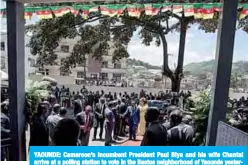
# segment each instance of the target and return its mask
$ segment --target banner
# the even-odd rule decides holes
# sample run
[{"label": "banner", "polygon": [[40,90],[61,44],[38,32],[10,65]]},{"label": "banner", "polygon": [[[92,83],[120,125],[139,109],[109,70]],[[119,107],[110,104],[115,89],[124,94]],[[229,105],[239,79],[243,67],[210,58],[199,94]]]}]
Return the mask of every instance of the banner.
[{"label": "banner", "polygon": [[50,147],[30,147],[30,165],[173,165],[195,165],[247,165],[247,161],[248,157],[247,153],[248,151],[248,147],[204,147],[169,147],[165,146],[157,147],[142,147],[134,146],[136,147],[126,146],[118,146],[102,147],[96,146],[86,147]]},{"label": "banner", "polygon": [[[132,17],[139,17],[144,10],[144,14],[153,16],[158,14],[160,12],[165,12],[170,11],[176,14],[179,14],[183,12],[186,17],[190,17],[192,16],[196,19],[213,19],[215,12],[221,12],[222,3],[153,3],[151,4],[109,4],[99,5],[95,4],[89,5],[78,4],[70,6],[50,6],[44,7],[46,6],[36,7],[25,7],[25,19],[31,19],[33,13],[37,14],[39,19],[50,19],[54,17],[60,17],[67,13],[71,12],[76,15],[81,14],[84,18],[88,18],[89,13],[96,12],[101,12],[102,15],[106,15],[111,17],[118,16],[122,15],[124,10],[127,10],[128,15]],[[241,11],[239,19],[245,19],[248,15],[248,4],[246,3],[239,4],[239,8]],[[6,9],[1,9],[0,13],[2,17],[6,17]]]}]

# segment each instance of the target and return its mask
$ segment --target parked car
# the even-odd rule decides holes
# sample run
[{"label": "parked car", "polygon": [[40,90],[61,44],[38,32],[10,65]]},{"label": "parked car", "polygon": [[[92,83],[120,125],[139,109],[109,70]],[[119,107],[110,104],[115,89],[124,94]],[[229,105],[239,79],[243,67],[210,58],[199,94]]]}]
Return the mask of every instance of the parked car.
[{"label": "parked car", "polygon": [[160,113],[160,117],[161,119],[164,118],[164,117],[167,113],[167,109],[169,105],[170,104],[166,101],[154,100],[148,100],[148,107],[155,107],[159,109]]}]

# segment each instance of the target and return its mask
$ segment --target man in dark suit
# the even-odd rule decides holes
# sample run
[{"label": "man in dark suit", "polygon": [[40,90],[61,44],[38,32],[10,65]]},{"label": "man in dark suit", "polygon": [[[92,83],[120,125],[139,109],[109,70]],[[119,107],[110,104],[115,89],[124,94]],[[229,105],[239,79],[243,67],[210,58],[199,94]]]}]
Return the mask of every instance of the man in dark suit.
[{"label": "man in dark suit", "polygon": [[96,140],[97,132],[98,127],[100,126],[100,132],[99,136],[101,140],[102,138],[104,124],[105,116],[104,117],[106,105],[105,104],[105,100],[106,99],[102,98],[100,99],[100,103],[97,103],[95,108],[94,111],[94,131],[93,140]]},{"label": "man in dark suit", "polygon": [[90,106],[86,106],[85,111],[83,111],[76,115],[76,119],[80,125],[80,131],[81,129],[80,137],[79,137],[81,141],[81,145],[84,146],[88,146],[90,134],[90,131],[93,126],[93,120],[92,107]]},{"label": "man in dark suit", "polygon": [[171,146],[188,146],[192,145],[194,134],[194,132],[193,127],[187,124],[182,121],[183,117],[183,115],[182,111],[178,110],[176,110],[170,113],[170,120],[172,124],[173,122],[174,127],[170,128],[167,132],[168,136],[167,135],[168,143]]},{"label": "man in dark suit", "polygon": [[46,116],[48,109],[47,109],[48,107],[44,104],[42,103],[38,105],[37,112],[33,117],[32,123],[30,127],[30,146],[48,146],[49,144],[49,135],[48,130],[45,123]]},{"label": "man in dark suit", "polygon": [[137,107],[134,99],[131,103],[131,106],[128,107],[126,113],[123,115],[126,116],[127,114],[128,118],[129,132],[129,140],[136,140],[136,136],[137,130],[140,120],[140,111],[138,107]]},{"label": "man in dark suit", "polygon": [[159,112],[158,108],[149,107],[145,115],[145,121],[151,124],[146,128],[145,134],[142,140],[141,145],[142,146],[166,146],[167,144],[167,131],[165,127],[159,122]]},{"label": "man in dark suit", "polygon": [[119,132],[119,136],[125,136],[125,131],[126,125],[125,121],[126,123],[125,118],[126,120],[124,113],[125,115],[125,113],[127,109],[127,107],[125,103],[124,104],[125,100],[123,97],[121,101],[120,99],[118,100],[117,111],[118,113],[120,118],[118,120],[119,130],[118,128]]}]

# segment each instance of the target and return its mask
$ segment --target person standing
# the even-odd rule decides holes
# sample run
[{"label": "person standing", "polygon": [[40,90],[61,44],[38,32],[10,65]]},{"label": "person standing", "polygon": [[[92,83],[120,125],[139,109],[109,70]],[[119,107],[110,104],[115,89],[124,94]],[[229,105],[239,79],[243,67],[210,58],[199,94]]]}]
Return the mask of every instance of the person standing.
[{"label": "person standing", "polygon": [[112,135],[114,127],[115,119],[114,114],[111,109],[112,107],[111,103],[108,103],[108,106],[105,111],[105,120],[106,118],[105,122],[106,120],[105,125],[105,146],[111,146],[111,142],[113,139],[112,140]]},{"label": "person standing", "polygon": [[46,115],[48,110],[46,105],[42,103],[40,104],[39,104],[37,109],[37,113],[33,116],[32,123],[30,126],[30,146],[48,146],[49,144],[49,135],[47,127],[45,123]]},{"label": "person standing", "polygon": [[120,120],[119,119],[119,115],[117,103],[116,101],[113,101],[112,110],[113,113],[115,118],[114,128],[113,133],[114,131],[114,137],[113,135],[114,139],[115,140],[119,140],[118,135],[119,137],[119,124]]},{"label": "person standing", "polygon": [[49,135],[49,142],[51,146],[52,142],[53,132],[55,125],[55,123],[56,125],[58,121],[53,118],[57,115],[58,115],[59,109],[60,109],[60,105],[59,104],[55,104],[52,111],[46,120],[46,125],[48,129]]},{"label": "person standing", "polygon": [[100,130],[99,137],[101,141],[102,139],[103,129],[104,125],[105,115],[104,117],[105,111],[106,106],[104,98],[101,98],[100,101],[100,103],[97,103],[95,108],[94,111],[94,130],[93,141],[96,140],[97,132],[99,126],[100,126]]},{"label": "person standing", "polygon": [[126,99],[124,98],[120,99],[122,100],[118,100],[118,111],[120,115],[118,116],[120,116],[119,123],[119,135],[121,136],[125,136],[126,134],[125,130],[126,128],[126,119],[124,114],[125,114],[127,110]]},{"label": "person standing", "polygon": [[84,146],[88,146],[90,134],[90,131],[93,125],[93,120],[92,107],[90,106],[86,106],[85,111],[83,111],[78,114],[77,113],[76,119],[80,125],[81,132],[79,138],[81,141],[81,145]]},{"label": "person standing", "polygon": [[194,130],[193,127],[187,124],[182,121],[183,117],[183,115],[181,111],[180,110],[176,110],[172,112],[171,111],[170,118],[171,122],[173,123],[174,127],[170,128],[167,132],[168,136],[168,144],[171,146],[191,146],[193,141],[194,134]]},{"label": "person standing", "polygon": [[160,109],[151,107],[150,109],[149,107],[145,115],[145,119],[147,123],[151,123],[150,124],[146,129],[144,136],[141,143],[141,146],[166,146],[167,144],[167,130],[159,121],[159,110]]},{"label": "person standing", "polygon": [[60,108],[58,113],[56,112],[54,112],[58,114],[51,116],[49,116],[46,122],[49,133],[50,146],[51,145],[55,144],[54,143],[53,138],[54,134],[54,130],[59,121],[65,118],[67,113],[67,109],[64,107],[62,107]]},{"label": "person standing", "polygon": [[54,132],[54,136],[53,138],[55,147],[56,146],[76,146],[80,143],[78,143],[78,139],[80,134],[80,127],[78,123],[78,122],[73,119],[66,118],[61,120],[60,120],[56,126]]},{"label": "person standing", "polygon": [[138,127],[140,120],[140,111],[138,107],[136,105],[134,99],[131,103],[131,104],[127,109],[126,114],[125,112],[124,116],[127,115],[128,115],[129,132],[129,140],[136,140],[137,127]]},{"label": "person standing", "polygon": [[139,136],[143,136],[145,132],[146,127],[145,114],[147,110],[148,106],[146,103],[146,99],[145,98],[141,98],[143,99],[140,99],[140,103],[139,107],[140,113],[140,122],[138,128],[138,134]]}]

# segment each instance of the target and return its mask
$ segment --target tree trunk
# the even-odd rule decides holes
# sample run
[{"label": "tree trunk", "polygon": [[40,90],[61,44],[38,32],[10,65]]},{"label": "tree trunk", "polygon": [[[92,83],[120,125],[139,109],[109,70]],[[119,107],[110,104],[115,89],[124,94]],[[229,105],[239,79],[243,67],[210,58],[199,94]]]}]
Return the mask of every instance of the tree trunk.
[{"label": "tree trunk", "polygon": [[175,92],[179,92],[180,88],[181,79],[183,78],[183,69],[184,59],[185,47],[186,37],[187,27],[187,23],[185,19],[186,19],[183,14],[181,22],[180,34],[179,49],[178,56],[178,60],[177,67],[174,74],[176,74],[173,76],[177,77],[173,80],[172,81],[172,91]]},{"label": "tree trunk", "polygon": [[180,39],[178,56],[178,60],[177,67],[174,73],[169,69],[168,60],[168,53],[167,42],[165,37],[163,33],[160,33],[161,41],[162,39],[163,49],[163,75],[169,77],[171,80],[171,90],[174,92],[179,92],[180,90],[180,85],[183,74],[183,64],[184,60],[185,44],[186,39],[187,25],[186,19],[183,14],[182,16],[180,33]]},{"label": "tree trunk", "polygon": [[176,79],[172,78],[171,81],[171,88],[172,92],[179,92],[180,91],[180,87],[181,79],[179,78]]}]

